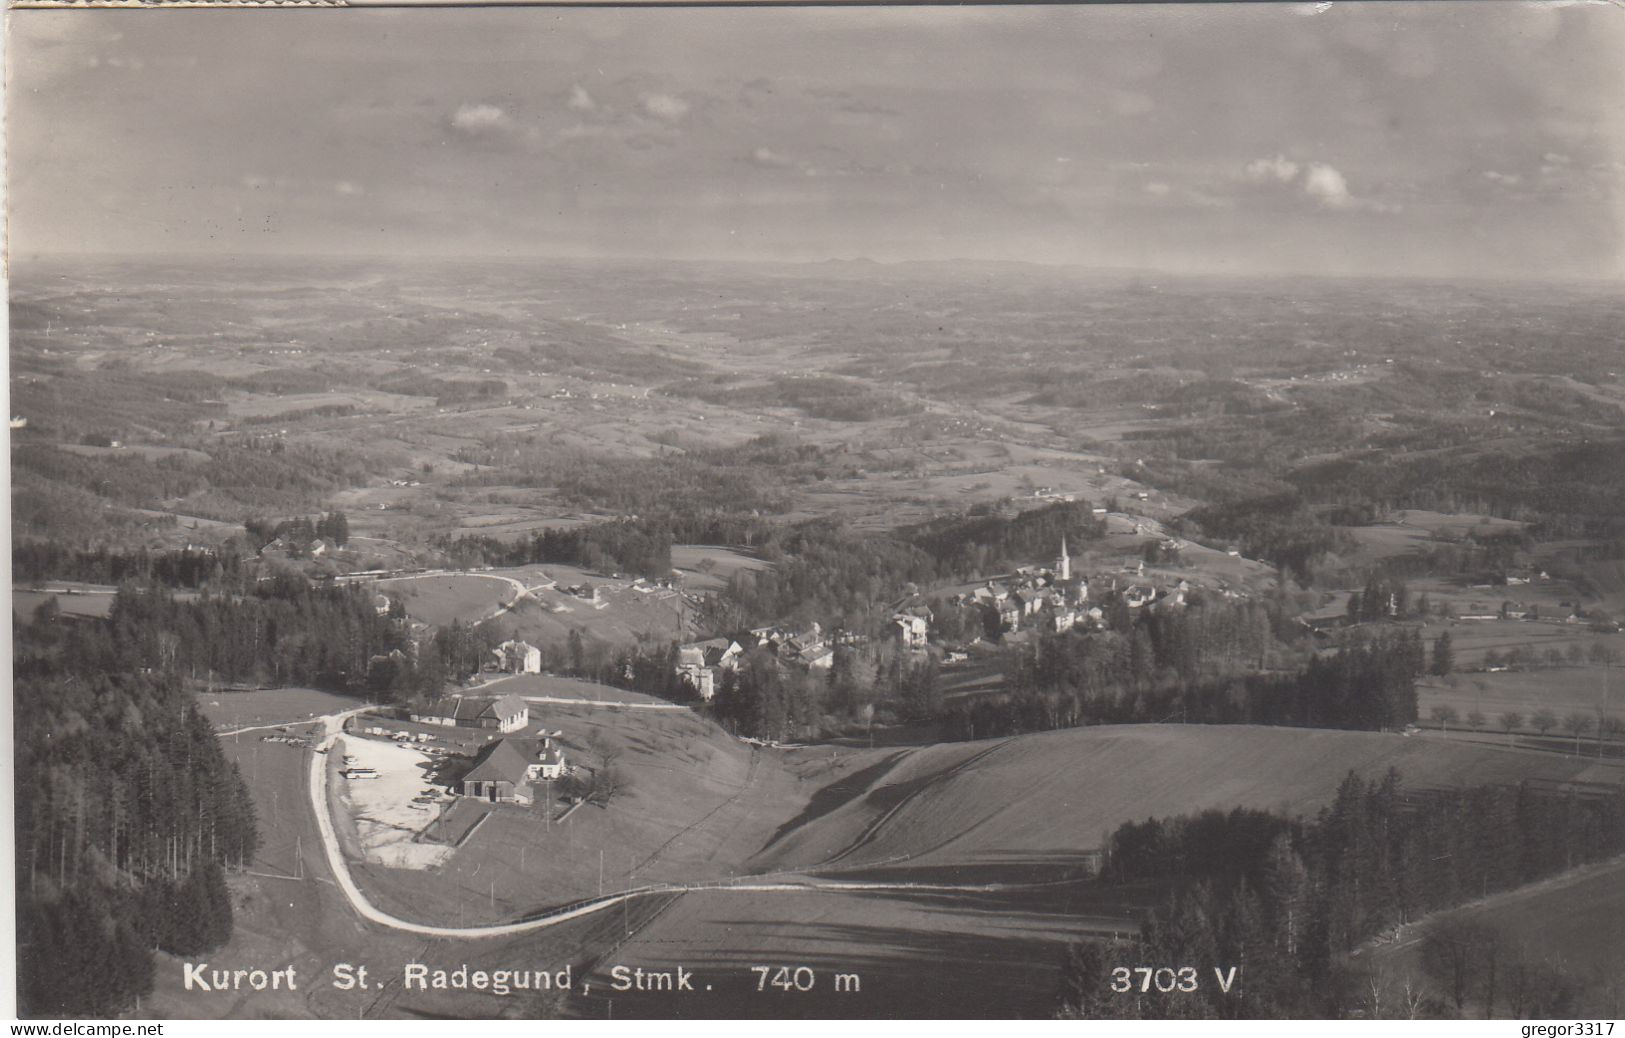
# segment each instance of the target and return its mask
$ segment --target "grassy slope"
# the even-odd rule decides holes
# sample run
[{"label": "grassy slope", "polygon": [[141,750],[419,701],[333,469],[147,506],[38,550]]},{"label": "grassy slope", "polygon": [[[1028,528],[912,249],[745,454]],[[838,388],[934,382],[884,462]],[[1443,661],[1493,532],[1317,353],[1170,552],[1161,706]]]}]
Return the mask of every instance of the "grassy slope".
[{"label": "grassy slope", "polygon": [[318,715],[349,710],[367,704],[363,699],[323,691],[301,688],[277,688],[240,692],[217,691],[212,694],[199,693],[197,698],[200,710],[218,729],[225,729],[306,721]]},{"label": "grassy slope", "polygon": [[414,618],[438,626],[450,625],[454,620],[473,622],[491,614],[498,608],[511,602],[515,596],[512,586],[503,581],[477,574],[459,574],[455,575],[399,579],[377,582],[378,591],[401,599],[408,614]]},{"label": "grassy slope", "polygon": [[[843,866],[886,863],[931,866],[1063,867],[1076,864],[1085,852],[1099,847],[1105,834],[1125,821],[1241,805],[1308,813],[1327,801],[1348,771],[1377,776],[1393,765],[1412,786],[1473,784],[1537,776],[1561,779],[1579,774],[1587,762],[1437,739],[1372,733],[1237,726],[1134,726],[1086,728],[1027,736],[1001,742],[933,746],[905,752],[864,792],[790,832],[752,862],[762,869],[815,866],[857,841],[872,823],[904,801],[868,841],[838,863]],[[986,755],[955,771],[973,752]]]}]

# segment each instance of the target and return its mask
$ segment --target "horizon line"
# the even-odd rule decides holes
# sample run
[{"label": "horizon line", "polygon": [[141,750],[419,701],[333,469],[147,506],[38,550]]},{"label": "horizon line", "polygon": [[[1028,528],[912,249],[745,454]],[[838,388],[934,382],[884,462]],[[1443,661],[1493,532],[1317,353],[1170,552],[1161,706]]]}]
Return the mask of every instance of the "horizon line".
[{"label": "horizon line", "polygon": [[33,250],[26,252],[7,250],[6,266],[13,269],[20,263],[57,260],[140,260],[154,264],[177,261],[241,262],[263,260],[379,261],[391,264],[449,262],[554,263],[616,265],[655,264],[809,268],[839,266],[860,266],[884,268],[932,267],[1024,267],[1054,273],[1202,279],[1274,279],[1440,282],[1486,282],[1506,284],[1548,284],[1597,285],[1625,288],[1625,273],[1586,275],[1503,274],[1342,271],[1188,269],[986,257],[878,259],[867,255],[826,257],[811,259],[636,255],[592,255],[561,253],[416,253],[309,251],[260,251],[246,252],[176,251],[159,253],[115,250]]}]

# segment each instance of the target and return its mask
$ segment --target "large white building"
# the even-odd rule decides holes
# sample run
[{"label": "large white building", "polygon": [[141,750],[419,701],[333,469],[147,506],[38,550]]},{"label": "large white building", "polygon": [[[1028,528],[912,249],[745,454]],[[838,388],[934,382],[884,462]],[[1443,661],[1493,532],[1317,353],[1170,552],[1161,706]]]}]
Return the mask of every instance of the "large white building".
[{"label": "large white building", "polygon": [[499,670],[517,674],[532,674],[541,672],[541,654],[540,649],[523,641],[511,640],[498,645],[493,651],[497,657]]}]

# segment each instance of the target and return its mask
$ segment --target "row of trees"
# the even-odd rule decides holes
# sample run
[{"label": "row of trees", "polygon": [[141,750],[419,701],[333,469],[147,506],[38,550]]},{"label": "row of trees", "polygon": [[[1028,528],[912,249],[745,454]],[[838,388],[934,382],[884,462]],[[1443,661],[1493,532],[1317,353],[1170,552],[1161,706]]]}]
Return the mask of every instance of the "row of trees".
[{"label": "row of trees", "polygon": [[[1435,912],[1625,851],[1625,793],[1593,795],[1526,784],[1425,791],[1404,789],[1396,771],[1379,779],[1345,778],[1331,805],[1309,822],[1245,809],[1124,825],[1108,839],[1099,882],[1113,886],[1154,881],[1169,888],[1169,898],[1145,923],[1137,936],[1116,946],[1078,949],[1065,970],[1061,999],[1065,1012],[1104,1016],[1326,1017],[1340,1015],[1360,1004],[1345,972],[1347,953],[1373,937]],[[1112,992],[1110,968],[1125,963],[1236,964],[1239,978],[1228,994],[1209,982],[1198,992]],[[1562,1011],[1525,984],[1517,1010]],[[1466,998],[1459,989],[1451,999],[1460,1011]]]},{"label": "row of trees", "polygon": [[443,547],[455,566],[474,567],[485,565],[516,566],[540,563],[573,564],[590,570],[624,572],[651,577],[668,577],[672,571],[671,547],[674,542],[671,526],[658,520],[623,519],[558,529],[542,529],[527,538],[509,541],[470,534],[445,543]]},{"label": "row of trees", "polygon": [[[1401,727],[1417,719],[1416,678],[1422,671],[1424,653],[1417,631],[1385,631],[1332,653],[1311,658],[1303,669],[1290,673],[1244,672],[1248,651],[1233,656],[1233,641],[1204,642],[1200,633],[1211,626],[1231,629],[1240,637],[1250,628],[1206,623],[1189,613],[1181,635],[1169,636],[1182,625],[1165,619],[1145,626],[1166,625],[1160,640],[1138,626],[1130,636],[1112,632],[1071,632],[1042,639],[1018,659],[1010,694],[983,697],[944,712],[942,735],[950,739],[975,739],[1093,724],[1159,722],[1278,724],[1378,730]],[[1236,612],[1243,618],[1254,609],[1244,606]]]},{"label": "row of trees", "polygon": [[241,586],[245,571],[242,555],[236,551],[188,548],[172,551],[151,551],[143,547],[124,551],[104,547],[74,548],[50,541],[19,541],[12,548],[13,580],[20,582],[35,583],[51,580],[65,580],[116,585],[125,583],[150,584],[179,588],[197,588],[205,586],[220,588]]}]

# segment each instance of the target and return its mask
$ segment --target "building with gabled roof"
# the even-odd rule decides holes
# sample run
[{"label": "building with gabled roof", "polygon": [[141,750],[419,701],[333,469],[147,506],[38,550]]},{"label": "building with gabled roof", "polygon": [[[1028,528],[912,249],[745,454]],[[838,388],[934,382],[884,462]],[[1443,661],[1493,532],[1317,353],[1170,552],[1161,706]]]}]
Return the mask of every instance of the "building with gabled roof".
[{"label": "building with gabled roof", "polygon": [[712,699],[722,672],[736,669],[745,650],[736,640],[719,637],[679,646],[676,677],[704,700]]},{"label": "building with gabled roof", "polygon": [[530,774],[531,760],[517,740],[499,739],[483,747],[475,759],[474,766],[461,778],[462,795],[496,802],[530,803],[531,799]]},{"label": "building with gabled roof", "polygon": [[554,734],[543,737],[540,744],[526,738],[508,738],[498,739],[482,747],[469,771],[459,780],[462,795],[489,801],[528,804],[534,799],[533,785],[537,782],[561,778],[566,770],[565,752],[555,741]]},{"label": "building with gabled roof", "polygon": [[410,713],[409,717],[414,722],[452,727],[494,729],[506,733],[524,728],[529,722],[529,709],[524,700],[510,693],[495,699],[487,699],[472,697],[441,697]]},{"label": "building with gabled roof", "polygon": [[541,673],[541,649],[519,640],[510,640],[502,643],[492,650],[498,661],[498,668],[505,672],[517,674],[526,674]]}]

